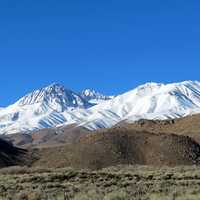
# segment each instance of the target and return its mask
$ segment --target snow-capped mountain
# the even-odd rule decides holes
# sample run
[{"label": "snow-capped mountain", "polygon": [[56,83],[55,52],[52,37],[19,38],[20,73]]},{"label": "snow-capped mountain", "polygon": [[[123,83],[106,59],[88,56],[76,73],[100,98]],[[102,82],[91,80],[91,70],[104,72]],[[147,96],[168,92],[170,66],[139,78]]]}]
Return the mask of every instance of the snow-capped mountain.
[{"label": "snow-capped mountain", "polygon": [[79,94],[72,91],[68,89],[65,89],[62,85],[54,83],[49,86],[35,91],[27,95],[19,100],[16,104],[16,105],[21,107],[36,104],[40,104],[40,106],[48,107],[48,109],[51,109],[60,112],[62,112],[66,110],[72,110],[76,108],[88,108],[92,106],[88,101],[83,98]]},{"label": "snow-capped mountain", "polygon": [[[91,90],[86,90],[81,93],[77,93],[66,89],[62,86],[58,84],[53,84],[45,88],[33,92],[22,98],[14,104],[6,108],[0,109],[0,134],[7,134],[19,132],[28,132],[40,129],[72,124],[76,124],[78,126],[83,126],[92,130],[100,128],[107,128],[112,126],[123,120],[123,121],[132,122],[141,119],[169,119],[178,118],[193,114],[200,113],[200,82],[196,81],[184,81],[186,82],[168,84],[152,83],[148,83],[140,86],[126,93],[113,97],[107,97]],[[94,106],[94,102],[99,104]]]},{"label": "snow-capped mountain", "polygon": [[79,94],[83,97],[82,98],[93,104],[98,104],[111,99],[114,97],[112,96],[107,96],[95,91],[96,90],[87,89],[83,91]]},{"label": "snow-capped mountain", "polygon": [[[185,82],[169,84],[152,83],[148,83],[140,86],[135,89],[123,94],[116,97],[108,101],[91,108],[90,110],[93,114],[87,122],[82,124],[82,125],[87,127],[91,129],[96,129],[100,127],[110,127],[106,125],[109,124],[111,126],[116,124],[116,121],[120,122],[120,121],[124,120],[128,122],[132,122],[136,121],[140,119],[161,119],[159,120],[178,118],[197,113],[200,113],[200,82],[196,81],[185,81]],[[105,115],[109,113],[113,113],[116,117],[112,117],[110,118]],[[100,113],[105,117],[100,118],[100,117],[94,115]]]},{"label": "snow-capped mountain", "polygon": [[75,123],[80,123],[83,118],[88,114],[86,110],[96,104],[89,103],[88,99],[83,97],[78,93],[72,91],[59,84],[54,83],[46,87],[32,92],[21,98],[17,102],[12,105],[7,107],[0,110],[0,134],[6,134],[20,132],[29,132],[35,130],[46,128],[54,127],[60,125],[64,123],[68,124]]}]

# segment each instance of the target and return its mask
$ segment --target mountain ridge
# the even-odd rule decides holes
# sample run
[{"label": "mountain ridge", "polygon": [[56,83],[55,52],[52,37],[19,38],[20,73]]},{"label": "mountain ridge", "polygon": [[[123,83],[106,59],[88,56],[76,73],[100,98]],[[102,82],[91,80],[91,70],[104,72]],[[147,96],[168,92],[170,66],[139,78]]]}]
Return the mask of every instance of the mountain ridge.
[{"label": "mountain ridge", "polygon": [[166,84],[150,82],[139,86],[132,90],[117,96],[106,96],[93,90],[87,89],[79,93],[65,88],[65,87],[59,84],[55,83],[26,95],[12,105],[0,110],[0,134],[8,134],[20,132],[30,132],[41,129],[74,124],[78,126],[82,126],[90,130],[95,130],[101,128],[109,128],[115,125],[121,121],[133,122],[142,119],[148,119],[152,120],[156,119],[161,120],[178,118],[200,113],[200,82],[196,81],[182,81],[184,82]]}]

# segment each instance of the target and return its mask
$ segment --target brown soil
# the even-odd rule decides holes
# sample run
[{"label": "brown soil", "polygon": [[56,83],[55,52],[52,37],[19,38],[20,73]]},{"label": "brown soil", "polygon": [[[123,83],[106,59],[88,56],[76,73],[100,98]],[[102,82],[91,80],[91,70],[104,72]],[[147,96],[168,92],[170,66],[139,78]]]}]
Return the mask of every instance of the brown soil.
[{"label": "brown soil", "polygon": [[58,128],[43,129],[32,133],[24,134],[26,133],[21,133],[5,135],[1,136],[1,138],[13,143],[15,145],[20,147],[24,147],[26,148],[32,146],[30,147],[39,146],[55,146],[68,143],[73,143],[77,141],[81,135],[84,135],[90,133],[88,132],[91,132],[83,127],[77,127],[73,125],[69,125],[71,126],[66,126]]},{"label": "brown soil", "polygon": [[195,115],[183,118],[172,120],[166,120],[162,121],[158,120],[140,120],[137,122],[130,124],[128,124],[124,122],[119,123],[116,127],[121,127],[132,130],[145,131],[156,133],[173,133],[178,135],[182,135],[189,136],[193,138],[199,143],[200,143],[200,114]]},{"label": "brown soil", "polygon": [[81,137],[80,141],[73,144],[64,145],[55,147],[42,148],[38,149],[39,159],[34,164],[34,166],[53,167],[62,167],[71,166],[77,168],[88,168],[97,169],[120,164],[135,164],[161,166],[189,165],[200,164],[200,145],[190,138],[186,136],[180,136],[173,134],[155,134],[142,131],[127,130],[122,128],[114,128],[100,132],[90,134]]}]

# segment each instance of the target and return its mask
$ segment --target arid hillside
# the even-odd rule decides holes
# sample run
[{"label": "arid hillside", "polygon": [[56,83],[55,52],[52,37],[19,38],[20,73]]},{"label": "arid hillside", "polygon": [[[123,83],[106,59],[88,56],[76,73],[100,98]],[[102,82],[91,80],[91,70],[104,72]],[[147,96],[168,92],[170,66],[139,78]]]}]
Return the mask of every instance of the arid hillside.
[{"label": "arid hillside", "polygon": [[159,121],[143,120],[130,124],[121,123],[114,127],[109,129],[101,129],[92,133],[85,128],[73,126],[75,125],[51,129],[44,129],[31,134],[21,134],[9,135],[3,138],[12,142],[16,145],[20,147],[31,149],[29,152],[32,166],[38,166],[59,168],[69,166],[77,168],[86,168],[99,169],[105,167],[121,164],[134,164],[161,166],[189,165],[198,164],[200,163],[200,138],[199,134],[200,126],[200,115],[196,115],[188,117],[174,120]]},{"label": "arid hillside", "polygon": [[77,168],[88,168],[97,169],[120,164],[135,164],[161,166],[189,165],[200,164],[200,145],[192,139],[186,136],[180,136],[173,134],[155,134],[144,131],[127,130],[122,128],[114,128],[95,133],[89,134],[81,137],[79,141],[75,143],[56,146],[43,147],[37,148],[38,160],[32,165],[36,166],[51,167],[62,167],[71,166]]},{"label": "arid hillside", "polygon": [[163,120],[165,121],[157,120],[140,120],[134,123],[129,124],[124,122],[119,123],[116,127],[122,127],[126,129],[134,130],[145,131],[156,133],[173,133],[178,135],[182,135],[189,136],[193,138],[198,142],[200,143],[200,114],[196,114],[198,115],[194,115],[178,119],[170,120]]},{"label": "arid hillside", "polygon": [[[106,131],[110,129],[100,129],[94,132],[92,132],[87,129],[83,127],[76,127],[76,125],[70,125],[61,127],[54,128],[44,129],[34,132],[30,134],[21,133],[15,134],[2,135],[1,138],[5,139],[11,142],[15,145],[22,147],[35,146],[52,146],[64,144],[69,143],[73,143],[78,141],[80,137],[92,133],[99,133]],[[122,122],[116,125],[114,128],[118,128],[122,129],[129,131],[129,130],[144,131],[152,133],[161,133],[181,135],[188,136],[194,139],[200,144],[200,115],[198,114],[196,115],[190,116],[178,119],[170,120],[147,120],[143,119],[133,123]]]},{"label": "arid hillside", "polygon": [[68,143],[73,143],[79,140],[80,136],[90,133],[91,132],[87,129],[83,127],[77,127],[73,125],[67,125],[69,126],[65,126],[57,128],[52,128],[39,130],[32,133],[27,133],[29,134],[23,133],[12,134],[6,135],[2,135],[1,138],[11,142],[15,145],[20,147],[24,147],[26,148],[32,146],[51,146],[60,145]]}]

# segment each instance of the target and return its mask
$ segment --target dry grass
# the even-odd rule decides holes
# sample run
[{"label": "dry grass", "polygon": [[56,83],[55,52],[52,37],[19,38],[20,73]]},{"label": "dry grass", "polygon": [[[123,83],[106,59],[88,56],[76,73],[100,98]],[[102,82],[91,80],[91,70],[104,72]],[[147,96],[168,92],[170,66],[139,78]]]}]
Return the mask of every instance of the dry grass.
[{"label": "dry grass", "polygon": [[14,168],[4,169],[0,171],[0,195],[2,200],[37,200],[41,199],[48,200],[130,200],[155,200],[159,199],[168,200],[190,200],[199,199],[200,195],[200,168],[195,166],[187,167],[181,167],[171,168],[167,167],[163,168],[159,168],[142,166],[121,166],[106,168],[98,171],[82,170],[75,170],[70,168],[56,169],[36,169]]}]

